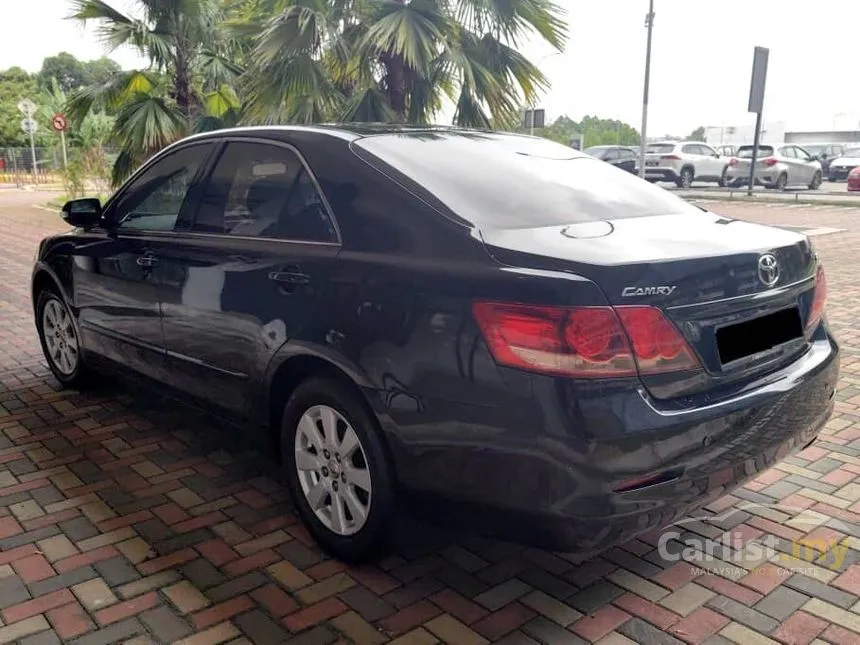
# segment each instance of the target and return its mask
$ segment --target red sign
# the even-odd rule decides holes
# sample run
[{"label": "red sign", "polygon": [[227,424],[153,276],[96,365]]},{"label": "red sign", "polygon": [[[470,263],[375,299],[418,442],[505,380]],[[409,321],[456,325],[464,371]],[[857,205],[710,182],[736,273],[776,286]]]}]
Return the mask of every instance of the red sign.
[{"label": "red sign", "polygon": [[64,132],[67,128],[67,122],[66,118],[63,114],[59,113],[53,116],[51,122],[53,129],[59,132]]}]

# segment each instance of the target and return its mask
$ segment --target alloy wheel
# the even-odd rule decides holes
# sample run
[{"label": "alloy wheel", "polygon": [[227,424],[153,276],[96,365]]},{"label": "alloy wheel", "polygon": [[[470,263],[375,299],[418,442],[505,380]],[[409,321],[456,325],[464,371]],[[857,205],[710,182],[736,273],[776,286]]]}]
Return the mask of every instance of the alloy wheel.
[{"label": "alloy wheel", "polygon": [[358,435],[348,421],[335,409],[326,405],[315,405],[306,410],[299,420],[294,442],[295,460],[300,487],[311,509],[322,524],[334,533],[341,536],[353,535],[361,530],[368,519],[372,497],[372,483],[366,455]]},{"label": "alloy wheel", "polygon": [[63,304],[55,298],[51,298],[44,306],[42,317],[42,329],[49,358],[58,371],[64,375],[69,376],[75,372],[79,361],[79,344],[71,317]]}]

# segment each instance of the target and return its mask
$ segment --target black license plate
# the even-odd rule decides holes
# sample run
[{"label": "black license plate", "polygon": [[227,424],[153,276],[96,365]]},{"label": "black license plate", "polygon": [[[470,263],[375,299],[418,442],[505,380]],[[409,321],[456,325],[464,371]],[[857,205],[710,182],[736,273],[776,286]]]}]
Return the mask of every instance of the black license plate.
[{"label": "black license plate", "polygon": [[770,350],[780,345],[802,337],[803,331],[800,313],[797,307],[795,306],[739,323],[722,327],[716,331],[717,347],[722,365]]},{"label": "black license plate", "polygon": [[654,161],[646,161],[645,165],[648,166],[654,167],[658,165],[658,162]]}]

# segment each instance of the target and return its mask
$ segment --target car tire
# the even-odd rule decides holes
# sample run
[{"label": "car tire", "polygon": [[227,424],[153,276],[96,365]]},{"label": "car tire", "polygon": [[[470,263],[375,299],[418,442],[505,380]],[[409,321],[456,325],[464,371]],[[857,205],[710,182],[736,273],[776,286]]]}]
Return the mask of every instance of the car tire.
[{"label": "car tire", "polygon": [[[281,453],[287,481],[300,516],[321,548],[344,562],[357,563],[370,561],[382,554],[388,543],[391,519],[395,504],[394,479],[377,420],[354,388],[336,379],[314,377],[303,382],[295,389],[284,407],[281,424]],[[340,453],[349,449],[349,455]]]},{"label": "car tire", "polygon": [[725,167],[722,171],[720,178],[718,182],[718,186],[723,188],[728,186],[727,173],[729,167]]},{"label": "car tire", "polygon": [[816,190],[821,187],[822,181],[822,173],[817,171],[816,172],[811,182],[808,187],[811,190]]},{"label": "car tire", "polygon": [[49,368],[59,382],[66,387],[81,389],[92,384],[94,375],[86,365],[77,329],[71,312],[61,296],[53,288],[42,289],[36,299],[36,327],[43,353]]},{"label": "car tire", "polygon": [[786,190],[787,185],[788,181],[787,173],[781,173],[774,184],[774,189],[783,191]]},{"label": "car tire", "polygon": [[685,189],[689,189],[692,185],[694,177],[694,173],[693,169],[689,167],[686,167],[681,170],[678,180],[676,182],[677,187]]}]

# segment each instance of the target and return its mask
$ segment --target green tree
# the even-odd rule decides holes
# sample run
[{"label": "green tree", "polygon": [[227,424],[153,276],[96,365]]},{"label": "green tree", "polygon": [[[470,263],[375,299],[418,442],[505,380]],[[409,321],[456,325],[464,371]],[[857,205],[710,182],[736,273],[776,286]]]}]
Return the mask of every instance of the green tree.
[{"label": "green tree", "polygon": [[227,50],[221,27],[223,12],[220,0],[137,0],[136,5],[141,18],[128,17],[103,0],[71,0],[74,10],[72,18],[81,22],[96,21],[101,39],[111,48],[130,46],[150,61],[151,68],[111,74],[102,82],[80,90],[70,97],[70,113],[74,121],[80,121],[92,110],[106,110],[116,115],[111,139],[121,148],[114,166],[113,181],[119,182],[148,157],[166,145],[194,130],[197,125],[208,129],[221,118],[230,119],[238,108],[238,99],[231,85],[242,71],[224,55]]},{"label": "green tree", "polygon": [[247,115],[252,122],[312,122],[327,120],[429,123],[439,111],[446,96],[456,104],[455,124],[484,127],[516,123],[523,100],[532,101],[538,89],[547,87],[547,78],[518,50],[526,38],[533,34],[560,50],[566,40],[565,12],[552,0],[252,0],[255,9],[243,28],[257,35],[249,55],[252,65],[244,80],[247,97]]},{"label": "green tree", "polygon": [[121,72],[121,66],[110,58],[104,56],[98,59],[89,61],[83,63],[84,71],[84,81],[83,85],[99,85],[104,83],[109,80],[112,76]]},{"label": "green tree", "polygon": [[[19,67],[12,67],[0,73],[0,147],[29,147],[30,143],[29,135],[21,130],[21,121],[24,116],[17,108],[17,104],[23,99],[29,99],[38,104],[39,94],[37,79]],[[44,127],[40,127],[34,138],[37,146],[43,146],[46,141],[50,141],[50,135]]]},{"label": "green tree", "polygon": [[697,141],[701,142],[705,140],[706,133],[706,129],[704,126],[700,126],[691,132],[686,138],[686,140],[691,141]]},{"label": "green tree", "polygon": [[43,88],[50,88],[52,79],[56,80],[63,92],[68,92],[87,84],[87,72],[84,64],[74,56],[66,52],[60,52],[59,54],[44,58],[38,77],[39,86]]},{"label": "green tree", "polygon": [[598,145],[639,145],[640,139],[639,132],[629,124],[615,119],[605,119],[595,116],[586,116],[578,123],[566,115],[561,117],[545,128],[535,130],[536,135],[551,139],[565,145],[569,145],[574,135],[583,135],[583,148]]}]

